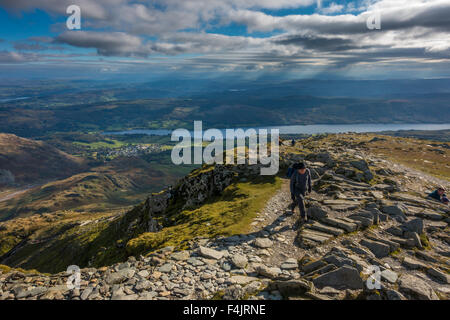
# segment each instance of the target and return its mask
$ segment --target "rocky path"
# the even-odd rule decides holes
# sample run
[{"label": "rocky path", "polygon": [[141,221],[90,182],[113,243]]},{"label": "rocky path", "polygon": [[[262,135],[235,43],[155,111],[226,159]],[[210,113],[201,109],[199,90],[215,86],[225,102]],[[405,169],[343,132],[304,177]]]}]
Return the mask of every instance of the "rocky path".
[{"label": "rocky path", "polygon": [[[267,202],[266,206],[253,221],[250,233],[214,239],[196,239],[189,250],[174,252],[174,248],[167,247],[146,257],[131,258],[126,262],[98,269],[82,269],[80,289],[69,289],[66,284],[69,275],[63,273],[49,276],[12,271],[0,274],[0,299],[65,299],[98,300],[107,299],[120,300],[153,299],[326,299],[448,299],[450,295],[449,208],[413,194],[420,193],[439,181],[401,166],[386,166],[387,161],[371,157],[367,160],[373,168],[390,168],[382,173],[390,183],[370,184],[349,178],[348,169],[332,170],[335,166],[322,156],[309,162],[314,172],[314,191],[308,198],[309,223],[298,225],[298,209],[294,212],[289,211],[290,198],[288,180],[284,181],[281,190]],[[361,168],[361,160],[354,160],[352,165]],[[375,281],[366,282],[372,272]]]}]

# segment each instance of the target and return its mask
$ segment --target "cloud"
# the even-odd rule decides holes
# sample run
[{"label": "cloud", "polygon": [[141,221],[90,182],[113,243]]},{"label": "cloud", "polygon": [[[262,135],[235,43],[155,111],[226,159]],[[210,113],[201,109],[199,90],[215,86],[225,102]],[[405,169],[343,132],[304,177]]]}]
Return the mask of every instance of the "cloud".
[{"label": "cloud", "polygon": [[341,12],[342,12],[345,7],[344,5],[338,4],[337,4],[333,2],[328,7],[322,8],[319,11],[324,14],[326,15],[329,14],[335,14]]},{"label": "cloud", "polygon": [[[82,31],[64,31],[54,38],[32,38],[14,43],[16,51],[41,51],[56,45],[70,47],[93,49],[98,56],[111,57],[129,57],[129,63],[141,64],[144,60],[133,60],[133,58],[145,59],[149,64],[162,55],[168,58],[163,62],[174,69],[193,68],[216,68],[220,70],[253,70],[317,66],[345,68],[354,65],[378,64],[395,66],[400,60],[412,66],[427,65],[431,63],[447,65],[449,60],[450,4],[449,0],[355,0],[350,2],[332,1],[323,1],[321,6],[314,0],[156,0],[150,1],[118,0],[0,0],[2,7],[15,12],[28,11],[37,8],[58,16],[66,16],[65,10],[69,4],[78,4],[82,10]],[[378,11],[381,17],[381,30],[368,30],[366,24],[367,18]],[[15,58],[3,53],[3,60],[28,62],[31,57],[18,52]],[[247,30],[234,35],[228,35],[220,28],[237,27]],[[271,11],[281,9],[295,9],[296,14],[276,14]],[[301,14],[308,5],[316,10],[314,14]],[[50,57],[35,55],[33,59]]]},{"label": "cloud", "polygon": [[143,46],[141,39],[139,37],[120,32],[113,32],[109,33],[101,32],[71,31],[67,31],[56,38],[54,43],[66,44],[77,47],[86,48],[95,48],[99,55],[110,56],[134,56],[132,55],[144,56],[148,54]]},{"label": "cloud", "polygon": [[32,54],[24,54],[15,52],[5,51],[0,51],[0,63],[8,63],[6,64],[15,63],[21,63],[28,62],[36,60],[36,56]]}]

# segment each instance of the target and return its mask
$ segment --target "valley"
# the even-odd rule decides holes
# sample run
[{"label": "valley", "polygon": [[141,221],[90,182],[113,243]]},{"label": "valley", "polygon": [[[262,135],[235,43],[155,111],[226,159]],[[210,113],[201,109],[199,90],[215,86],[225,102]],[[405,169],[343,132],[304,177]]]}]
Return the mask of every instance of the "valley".
[{"label": "valley", "polygon": [[[426,194],[440,184],[448,187],[449,173],[441,169],[450,153],[443,143],[370,134],[325,134],[298,140],[295,146],[283,145],[281,149],[282,169],[279,176],[260,180],[258,166],[215,166],[196,169],[174,184],[174,191],[164,188],[130,210],[109,210],[108,214],[88,210],[38,214],[6,221],[0,224],[2,263],[8,265],[0,276],[7,284],[11,276],[22,274],[8,268],[37,269],[24,274],[31,282],[19,297],[50,299],[249,299],[448,299],[448,234],[449,210],[447,206],[425,199]],[[299,226],[297,210],[293,213],[287,208],[290,203],[284,171],[288,164],[304,159],[313,172],[314,192],[306,199],[311,222]],[[41,272],[59,273],[70,263],[82,266],[83,287],[78,291],[66,291],[61,286],[67,276],[62,272],[49,277]],[[434,159],[435,165],[428,169],[428,162],[408,162],[402,150],[417,151],[419,161],[424,154],[419,153],[433,143],[441,156]],[[363,286],[365,269],[371,264],[380,266],[382,290],[371,290]],[[6,290],[2,297],[7,299],[18,296]],[[407,230],[410,226],[417,227],[416,235]],[[350,283],[333,274],[352,279]]]}]

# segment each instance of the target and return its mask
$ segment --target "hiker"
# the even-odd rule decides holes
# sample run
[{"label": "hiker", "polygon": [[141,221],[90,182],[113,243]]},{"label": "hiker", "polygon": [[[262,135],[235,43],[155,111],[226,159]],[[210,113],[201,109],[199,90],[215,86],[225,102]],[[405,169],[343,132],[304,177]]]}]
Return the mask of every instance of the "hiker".
[{"label": "hiker", "polygon": [[295,146],[296,143],[294,139],[292,139],[291,142],[291,146]]},{"label": "hiker", "polygon": [[304,202],[304,198],[307,192],[311,194],[311,177],[310,170],[306,168],[306,164],[302,162],[293,166],[294,171],[291,177],[290,184],[291,198],[293,202],[291,206],[292,212],[298,204],[299,207],[301,220],[307,221],[307,216],[305,207]]},{"label": "hiker", "polygon": [[438,187],[437,189],[428,195],[428,197],[432,198],[445,204],[449,204],[449,200],[446,195],[444,187]]}]

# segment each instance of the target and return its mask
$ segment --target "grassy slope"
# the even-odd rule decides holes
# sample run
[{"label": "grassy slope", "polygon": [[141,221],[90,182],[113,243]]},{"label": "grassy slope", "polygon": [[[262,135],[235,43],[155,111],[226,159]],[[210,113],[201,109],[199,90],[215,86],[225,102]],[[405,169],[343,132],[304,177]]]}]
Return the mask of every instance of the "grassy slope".
[{"label": "grassy slope", "polygon": [[[136,207],[123,216],[117,217],[111,222],[102,215],[70,213],[58,220],[48,223],[35,217],[35,221],[27,228],[37,227],[37,231],[28,237],[28,243],[3,263],[28,269],[36,269],[42,272],[58,272],[64,270],[69,264],[76,264],[83,267],[90,265],[98,267],[125,260],[128,255],[145,254],[162,247],[169,245],[174,245],[181,248],[189,241],[197,237],[212,237],[220,235],[229,235],[247,232],[250,223],[258,211],[262,209],[266,201],[281,187],[281,180],[276,177],[257,177],[253,181],[245,182],[236,182],[225,189],[222,195],[213,198],[203,205],[179,212],[179,203],[174,203],[168,211],[169,219],[162,231],[155,233],[145,233],[147,218],[142,212],[142,204]],[[14,232],[20,232],[22,224],[16,219],[7,223],[16,223]],[[79,226],[76,222],[88,220],[101,219],[97,222]],[[43,243],[29,240],[38,240],[43,238],[51,238],[51,240]],[[21,230],[26,235],[28,230]],[[163,215],[160,219],[165,220]],[[36,226],[39,222],[41,227]],[[4,238],[1,231],[0,236]],[[50,217],[54,215],[45,215]]]},{"label": "grassy slope", "polygon": [[386,141],[378,141],[367,143],[365,144],[371,152],[425,173],[450,181],[450,149],[440,147],[430,146],[430,144],[441,144],[441,142],[408,138],[392,138],[387,136],[383,136]]},{"label": "grassy slope", "polygon": [[145,233],[127,243],[127,249],[130,254],[134,254],[164,247],[170,245],[182,248],[188,241],[198,237],[214,237],[220,235],[229,236],[247,232],[251,221],[264,206],[266,202],[281,186],[281,180],[277,177],[257,177],[253,181],[245,182],[237,182],[227,187],[221,195],[211,199],[200,207],[175,213],[168,217],[171,225],[156,233]]}]

